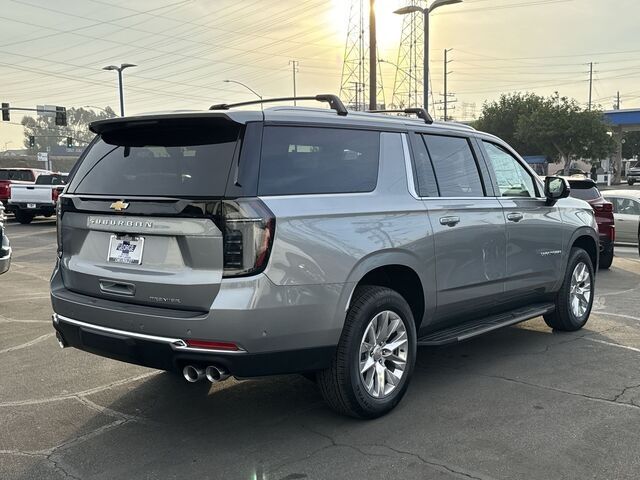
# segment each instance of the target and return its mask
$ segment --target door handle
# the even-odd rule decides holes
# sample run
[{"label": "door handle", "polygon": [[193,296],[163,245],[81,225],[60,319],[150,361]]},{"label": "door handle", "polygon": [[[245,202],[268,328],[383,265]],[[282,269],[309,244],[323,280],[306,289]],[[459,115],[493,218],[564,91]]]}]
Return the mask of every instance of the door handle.
[{"label": "door handle", "polygon": [[507,215],[507,219],[512,222],[516,222],[516,223],[520,221],[524,218],[522,213],[516,212],[512,212],[514,213],[510,213]]},{"label": "door handle", "polygon": [[440,217],[439,221],[441,225],[452,227],[459,223],[460,222],[460,218],[456,216],[446,216],[444,217]]}]

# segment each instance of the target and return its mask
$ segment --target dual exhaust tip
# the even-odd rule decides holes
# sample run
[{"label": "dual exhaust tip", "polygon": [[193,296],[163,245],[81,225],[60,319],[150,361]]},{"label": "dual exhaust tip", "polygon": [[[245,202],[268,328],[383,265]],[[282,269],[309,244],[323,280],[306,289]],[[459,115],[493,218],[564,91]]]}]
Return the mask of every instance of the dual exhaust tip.
[{"label": "dual exhaust tip", "polygon": [[205,378],[212,383],[217,383],[225,380],[229,377],[229,373],[225,369],[212,365],[203,368],[198,366],[188,365],[183,368],[183,375],[186,380],[191,383],[197,382]]}]

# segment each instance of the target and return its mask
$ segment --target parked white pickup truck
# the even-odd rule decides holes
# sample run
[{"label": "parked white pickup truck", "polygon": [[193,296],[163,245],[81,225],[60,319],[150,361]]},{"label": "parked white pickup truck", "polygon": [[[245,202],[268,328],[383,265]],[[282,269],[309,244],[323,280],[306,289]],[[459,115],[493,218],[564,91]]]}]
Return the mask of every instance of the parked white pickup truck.
[{"label": "parked white pickup truck", "polygon": [[37,178],[35,184],[29,185],[12,185],[11,190],[11,196],[8,202],[18,221],[22,224],[27,224],[31,222],[35,216],[40,215],[47,217],[52,217],[55,213],[55,209],[58,197],[64,188],[67,176],[66,174],[53,173],[41,175]]}]

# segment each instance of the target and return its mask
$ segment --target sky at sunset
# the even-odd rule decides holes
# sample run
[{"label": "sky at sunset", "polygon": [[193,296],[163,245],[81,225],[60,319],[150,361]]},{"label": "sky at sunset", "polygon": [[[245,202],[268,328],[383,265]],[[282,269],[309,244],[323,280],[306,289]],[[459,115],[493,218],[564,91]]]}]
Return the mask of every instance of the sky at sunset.
[{"label": "sky at sunset", "polygon": [[[0,99],[13,105],[32,108],[43,103],[70,106],[118,107],[116,73],[101,70],[104,65],[127,62],[140,65],[125,72],[125,97],[128,115],[153,110],[207,108],[210,104],[252,98],[241,86],[222,82],[227,78],[243,82],[264,96],[279,96],[292,94],[290,59],[299,60],[298,94],[338,93],[347,28],[349,0],[251,0],[139,0],[135,2],[118,0],[0,0]],[[637,23],[640,16],[639,0],[465,0],[462,4],[444,7],[434,13],[431,22],[432,85],[435,92],[442,92],[442,49],[452,48],[449,83],[458,100],[458,116],[463,103],[475,103],[478,114],[484,101],[497,98],[501,93],[522,90],[548,95],[555,91],[587,103],[589,62],[595,62],[593,100],[609,110],[619,89],[622,109],[640,106],[640,37]],[[380,57],[396,62],[402,19],[392,11],[407,3],[399,0],[376,0],[377,22]],[[21,147],[23,127],[2,122],[0,126],[0,150]],[[381,65],[386,98],[391,99],[395,70],[390,64]],[[23,115],[12,111],[12,123],[18,123]]]}]

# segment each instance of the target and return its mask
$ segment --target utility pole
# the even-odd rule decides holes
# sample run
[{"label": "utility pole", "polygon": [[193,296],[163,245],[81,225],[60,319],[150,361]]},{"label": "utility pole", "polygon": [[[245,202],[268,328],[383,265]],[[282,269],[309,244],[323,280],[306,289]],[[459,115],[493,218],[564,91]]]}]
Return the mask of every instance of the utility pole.
[{"label": "utility pole", "polygon": [[593,79],[593,62],[590,62],[589,87],[589,95],[588,106],[588,110],[591,111],[592,107],[592,99]]},{"label": "utility pole", "polygon": [[453,60],[448,60],[448,52],[453,49],[444,49],[444,121],[446,122],[448,119],[448,94],[447,81],[449,72],[448,71],[448,65]]},{"label": "utility pole", "polygon": [[[290,60],[288,65],[292,65],[293,85],[293,95],[295,99],[296,95],[296,73],[299,62],[300,61],[294,60]],[[294,99],[294,106],[298,105],[297,104],[296,100]]]},{"label": "utility pole", "polygon": [[376,28],[375,5],[375,0],[370,0],[369,17],[369,95],[369,110],[377,110],[377,83],[376,85],[377,77],[377,73],[376,69],[377,65],[376,59],[377,45]]},{"label": "utility pole", "polygon": [[620,93],[618,90],[617,95],[616,106],[616,110],[620,110]]}]

